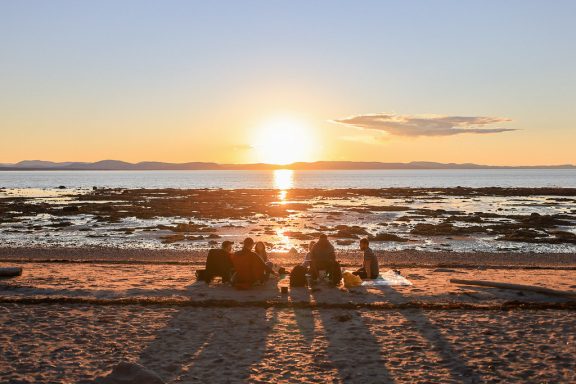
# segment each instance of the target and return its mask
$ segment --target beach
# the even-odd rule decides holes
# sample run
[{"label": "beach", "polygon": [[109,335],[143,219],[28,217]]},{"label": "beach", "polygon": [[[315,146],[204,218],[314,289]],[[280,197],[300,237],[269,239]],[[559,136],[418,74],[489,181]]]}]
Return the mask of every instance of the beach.
[{"label": "beach", "polygon": [[[573,382],[576,378],[575,299],[525,291],[469,286],[449,283],[452,278],[515,283],[544,287],[564,292],[576,292],[575,254],[479,254],[477,259],[449,252],[377,252],[383,270],[396,269],[414,285],[409,286],[336,288],[323,284],[314,287],[292,288],[284,295],[277,288],[286,281],[275,279],[245,292],[218,283],[195,282],[194,272],[203,266],[204,251],[129,250],[98,248],[55,249],[0,248],[0,266],[22,266],[25,274],[15,279],[0,280],[0,321],[3,325],[0,362],[3,383],[88,383],[105,376],[122,361],[134,362],[154,372],[165,382],[359,382],[551,382]],[[291,268],[304,256],[278,253],[270,256]],[[347,269],[361,256],[358,252],[341,252],[338,257]]]},{"label": "beach", "polygon": [[[0,190],[0,267],[22,267],[22,276],[0,280],[0,381],[10,383],[267,383],[394,383],[446,382],[461,383],[510,382],[570,383],[576,381],[576,293],[576,189],[551,187],[471,187],[356,189],[299,189],[279,183],[276,188],[260,189],[84,188],[7,188]],[[218,281],[209,285],[196,281],[195,272],[204,268],[208,248],[219,247],[222,241],[233,241],[235,250],[247,235],[264,242],[272,262],[289,270],[303,261],[309,242],[326,233],[336,248],[337,259],[344,270],[356,270],[363,260],[357,241],[368,237],[384,275],[400,276],[411,285],[334,287],[325,282],[310,287],[290,287],[285,295],[280,288],[288,285],[288,276],[275,277],[263,285],[242,292]],[[469,280],[522,285],[508,289],[463,284]]]}]

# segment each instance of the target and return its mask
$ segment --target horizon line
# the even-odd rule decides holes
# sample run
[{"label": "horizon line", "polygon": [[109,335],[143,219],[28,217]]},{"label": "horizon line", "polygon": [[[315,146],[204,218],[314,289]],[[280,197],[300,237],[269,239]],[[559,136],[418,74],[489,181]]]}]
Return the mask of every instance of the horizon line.
[{"label": "horizon line", "polygon": [[130,162],[121,160],[106,159],[92,162],[72,161],[22,160],[16,163],[0,163],[0,170],[273,170],[282,169],[305,170],[319,170],[374,169],[493,169],[502,168],[506,169],[539,168],[543,169],[550,168],[562,168],[567,169],[576,168],[576,165],[570,163],[545,165],[540,164],[532,165],[493,165],[470,163],[457,163],[451,162],[447,163],[430,161],[388,162],[377,161],[325,160],[306,162],[294,162],[286,164],[260,163],[222,163],[206,161],[173,162],[151,161]]}]

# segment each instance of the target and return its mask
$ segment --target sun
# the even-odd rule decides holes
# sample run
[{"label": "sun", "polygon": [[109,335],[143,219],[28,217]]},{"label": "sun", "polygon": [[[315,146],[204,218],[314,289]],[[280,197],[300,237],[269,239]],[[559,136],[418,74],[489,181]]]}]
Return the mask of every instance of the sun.
[{"label": "sun", "polygon": [[257,128],[253,145],[259,162],[281,165],[286,165],[294,162],[305,161],[310,161],[314,144],[314,136],[312,132],[312,128],[305,122],[290,118],[277,118],[264,123]]}]

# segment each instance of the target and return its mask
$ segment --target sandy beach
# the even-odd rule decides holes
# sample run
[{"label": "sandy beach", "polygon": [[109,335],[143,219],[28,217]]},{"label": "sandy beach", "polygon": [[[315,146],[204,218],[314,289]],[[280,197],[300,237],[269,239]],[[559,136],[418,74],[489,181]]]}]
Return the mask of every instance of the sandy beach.
[{"label": "sandy beach", "polygon": [[[286,282],[277,280],[244,292],[216,282],[210,285],[195,281],[194,271],[202,266],[203,251],[190,252],[138,251],[94,249],[0,249],[0,266],[23,266],[24,274],[18,278],[0,280],[0,346],[0,378],[6,383],[88,383],[105,376],[122,361],[134,362],[154,372],[165,382],[257,382],[347,382],[359,383],[406,382],[524,382],[567,383],[576,381],[576,340],[575,299],[528,292],[451,284],[451,278],[519,283],[575,293],[575,255],[478,255],[474,262],[464,263],[465,254],[408,252],[401,255],[378,253],[384,270],[397,267],[413,286],[334,288],[324,284],[311,288],[292,288],[286,296],[277,289]],[[278,254],[271,256],[292,267],[300,256]],[[345,262],[354,265],[358,253],[340,253]]]}]

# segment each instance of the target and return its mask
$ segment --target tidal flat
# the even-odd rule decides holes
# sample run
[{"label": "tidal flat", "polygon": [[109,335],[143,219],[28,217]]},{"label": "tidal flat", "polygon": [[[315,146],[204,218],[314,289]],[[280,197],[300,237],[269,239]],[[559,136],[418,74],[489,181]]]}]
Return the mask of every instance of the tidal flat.
[{"label": "tidal flat", "polygon": [[0,189],[0,237],[3,246],[16,247],[29,246],[52,247],[83,246],[109,246],[123,248],[158,249],[206,249],[224,240],[240,241],[243,237],[250,236],[265,242],[270,251],[304,250],[308,242],[322,233],[328,234],[340,250],[356,249],[358,239],[368,236],[375,250],[410,250],[464,252],[576,252],[576,188],[510,188],[488,187],[484,188],[402,188],[368,189],[140,189],[103,188]]}]

